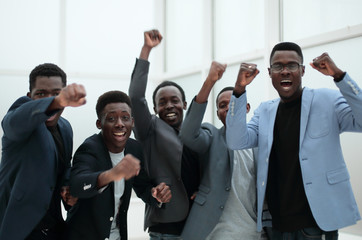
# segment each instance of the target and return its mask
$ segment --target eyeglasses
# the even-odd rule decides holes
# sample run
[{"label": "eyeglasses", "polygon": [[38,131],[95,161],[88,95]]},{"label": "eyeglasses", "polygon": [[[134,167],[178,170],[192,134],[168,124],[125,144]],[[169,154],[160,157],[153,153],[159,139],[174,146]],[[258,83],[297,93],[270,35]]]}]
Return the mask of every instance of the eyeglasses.
[{"label": "eyeglasses", "polygon": [[283,71],[284,67],[286,67],[288,71],[293,72],[297,71],[300,66],[304,66],[303,65],[296,63],[292,63],[284,64],[276,63],[278,64],[274,64],[270,66],[271,70],[276,73],[278,73],[282,71]]}]

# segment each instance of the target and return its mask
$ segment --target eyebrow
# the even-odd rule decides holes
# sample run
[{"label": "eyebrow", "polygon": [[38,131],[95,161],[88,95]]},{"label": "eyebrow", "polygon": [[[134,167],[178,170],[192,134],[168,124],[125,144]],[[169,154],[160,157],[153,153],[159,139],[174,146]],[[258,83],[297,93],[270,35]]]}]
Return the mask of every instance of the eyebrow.
[{"label": "eyebrow", "polygon": [[56,89],[52,89],[49,91],[45,89],[36,89],[36,91],[43,91],[50,92],[57,91],[61,91],[61,88],[54,88]]}]

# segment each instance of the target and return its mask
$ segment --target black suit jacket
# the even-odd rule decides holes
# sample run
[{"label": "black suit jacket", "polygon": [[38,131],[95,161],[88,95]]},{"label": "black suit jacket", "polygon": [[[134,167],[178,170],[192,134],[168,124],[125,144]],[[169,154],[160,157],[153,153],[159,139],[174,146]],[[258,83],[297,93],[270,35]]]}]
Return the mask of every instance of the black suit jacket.
[{"label": "black suit jacket", "polygon": [[[71,173],[70,182],[71,194],[79,198],[78,202],[68,213],[68,232],[67,230],[68,239],[85,239],[89,240],[94,239],[96,240],[108,238],[115,211],[114,206],[114,183],[110,183],[106,189],[100,193],[97,187],[97,181],[98,175],[102,172],[112,168],[112,163],[101,133],[88,137],[75,153]],[[122,240],[127,240],[127,213],[129,205],[132,186],[138,197],[142,198],[143,201],[157,207],[157,202],[151,195],[151,188],[153,187],[146,173],[142,168],[138,176],[125,181],[125,189],[122,197],[118,220],[120,224],[120,234]],[[143,153],[140,145],[135,139],[128,139],[124,152],[125,155],[129,153],[138,158],[141,162],[141,168],[143,165]]]},{"label": "black suit jacket", "polygon": [[[28,234],[32,231],[45,214],[50,204],[53,192],[57,183],[57,158],[58,152],[52,135],[45,125],[45,121],[53,114],[58,111],[50,113],[45,112],[55,97],[32,100],[27,97],[21,97],[12,105],[2,122],[4,133],[2,140],[2,158],[0,166],[0,240],[25,239]],[[63,140],[66,163],[70,169],[70,162],[72,154],[72,139],[73,135],[71,127],[67,120],[60,118],[58,121],[59,130]]]}]

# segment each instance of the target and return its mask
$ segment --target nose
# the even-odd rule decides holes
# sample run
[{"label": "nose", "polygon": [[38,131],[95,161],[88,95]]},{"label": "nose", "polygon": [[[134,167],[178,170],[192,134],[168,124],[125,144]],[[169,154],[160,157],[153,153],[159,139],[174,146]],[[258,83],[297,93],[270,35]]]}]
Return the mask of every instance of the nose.
[{"label": "nose", "polygon": [[287,65],[283,65],[283,67],[281,71],[282,74],[289,74],[290,72],[290,71],[287,67]]},{"label": "nose", "polygon": [[117,120],[115,124],[116,127],[124,127],[125,126],[121,118],[119,118],[121,117],[117,118]]},{"label": "nose", "polygon": [[169,101],[168,103],[167,101],[166,108],[166,109],[170,109],[173,108],[173,105],[171,101]]}]

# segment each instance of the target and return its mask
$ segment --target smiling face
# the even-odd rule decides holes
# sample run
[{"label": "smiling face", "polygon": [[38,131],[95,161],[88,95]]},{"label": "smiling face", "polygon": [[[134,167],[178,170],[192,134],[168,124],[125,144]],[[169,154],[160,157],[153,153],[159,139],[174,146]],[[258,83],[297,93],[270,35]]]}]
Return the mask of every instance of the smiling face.
[{"label": "smiling face", "polygon": [[217,107],[217,115],[220,120],[223,124],[225,127],[226,125],[226,116],[229,108],[229,104],[231,97],[233,91],[231,90],[223,92],[218,96]]},{"label": "smiling face", "polygon": [[105,143],[109,151],[113,153],[117,153],[122,152],[129,137],[131,133],[134,121],[131,114],[131,109],[127,103],[118,102],[116,103],[110,103],[105,106],[103,110],[101,115],[101,119],[98,119],[96,123],[97,127],[102,130],[103,138],[104,136]]},{"label": "smiling face", "polygon": [[[269,74],[272,80],[272,84],[277,91],[280,97],[283,102],[288,102],[296,99],[301,96],[302,92],[302,87],[301,83],[305,70],[305,66],[299,66],[297,70],[293,72],[289,70],[284,65],[283,68],[280,72],[275,72],[270,68],[268,68]],[[280,64],[287,65],[285,64],[295,63],[302,64],[301,57],[295,51],[285,50],[279,50],[281,51],[276,51],[271,59],[271,65],[276,64]]]},{"label": "smiling face", "polygon": [[186,102],[182,102],[182,95],[178,88],[174,86],[166,86],[159,89],[156,94],[155,99],[156,106],[154,108],[155,113],[158,114],[161,119],[174,128],[179,129],[182,123],[183,119],[183,110],[186,110]]},{"label": "smiling face", "polygon": [[[34,86],[32,87],[31,92],[27,92],[27,96],[34,100],[60,95],[59,94],[64,85],[62,81],[61,77],[57,76],[38,76],[35,80]],[[49,126],[56,126],[58,120],[63,111],[61,111],[63,110],[59,111],[48,119],[47,118],[46,125]]]}]

